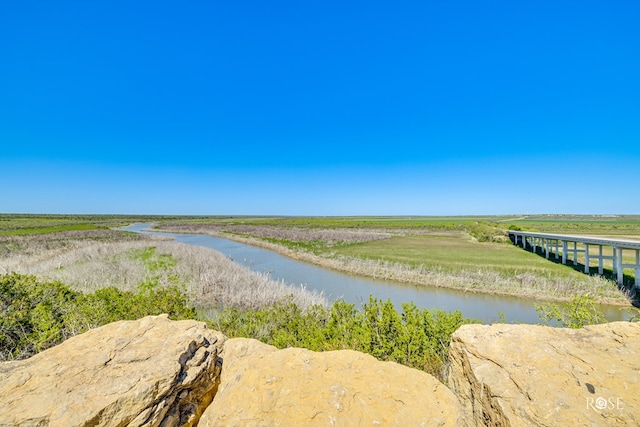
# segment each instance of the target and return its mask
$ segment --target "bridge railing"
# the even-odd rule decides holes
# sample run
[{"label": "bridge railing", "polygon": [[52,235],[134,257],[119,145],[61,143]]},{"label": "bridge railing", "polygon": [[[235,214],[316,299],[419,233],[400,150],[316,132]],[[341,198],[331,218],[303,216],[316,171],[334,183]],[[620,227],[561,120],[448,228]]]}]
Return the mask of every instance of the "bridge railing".
[{"label": "bridge railing", "polygon": [[[562,259],[562,263],[566,264],[570,260],[574,265],[578,265],[578,254],[584,254],[584,273],[590,273],[591,262],[594,258],[598,263],[598,274],[602,275],[604,271],[604,261],[611,261],[611,268],[618,284],[623,285],[624,269],[634,269],[635,275],[635,287],[640,289],[640,241],[622,239],[600,238],[601,237],[556,234],[526,232],[509,230],[509,234],[515,245],[520,245],[525,249],[530,248],[535,253],[539,247],[543,250],[547,259],[552,255],[557,259]],[[635,252],[635,263],[624,263],[624,256],[631,251]],[[593,253],[590,248],[598,246],[597,252]],[[611,254],[605,254],[604,248],[612,248],[607,250]]]}]

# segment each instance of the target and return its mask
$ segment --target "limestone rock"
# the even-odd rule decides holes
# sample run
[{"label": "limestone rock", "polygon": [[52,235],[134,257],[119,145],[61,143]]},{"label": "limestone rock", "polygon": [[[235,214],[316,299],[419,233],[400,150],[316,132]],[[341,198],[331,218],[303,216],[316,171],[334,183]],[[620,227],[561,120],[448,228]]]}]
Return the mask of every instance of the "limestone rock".
[{"label": "limestone rock", "polygon": [[448,384],[464,406],[465,419],[473,426],[594,426],[617,425],[640,426],[640,323],[616,322],[579,329],[565,329],[526,325],[464,325],[453,335],[450,350],[452,362]]},{"label": "limestone rock", "polygon": [[280,350],[252,339],[230,339],[225,344],[223,352],[224,362],[218,394],[202,416],[199,426],[287,426],[330,425],[431,426],[460,426],[459,407],[456,398],[442,383],[426,373],[391,362],[381,362],[366,354],[345,350],[319,353],[297,348]]},{"label": "limestone rock", "polygon": [[222,334],[207,329],[203,323],[192,321],[171,321],[165,316],[152,316],[136,321],[116,322],[87,332],[25,360],[0,364],[0,425],[40,426],[44,425],[59,426],[158,426],[192,425],[212,399],[219,379],[218,353],[225,339]]}]

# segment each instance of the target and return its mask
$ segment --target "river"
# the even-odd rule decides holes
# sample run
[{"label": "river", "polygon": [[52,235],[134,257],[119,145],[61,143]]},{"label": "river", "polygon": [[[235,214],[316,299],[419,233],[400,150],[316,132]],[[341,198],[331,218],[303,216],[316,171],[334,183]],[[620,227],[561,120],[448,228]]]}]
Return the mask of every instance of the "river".
[{"label": "river", "polygon": [[[459,310],[467,317],[477,319],[485,323],[500,321],[500,313],[503,313],[508,323],[539,323],[539,316],[534,307],[535,301],[530,299],[465,292],[450,289],[410,285],[402,283],[355,276],[330,270],[311,264],[289,258],[272,251],[217,237],[195,234],[164,233],[148,231],[150,224],[135,224],[123,229],[134,232],[166,236],[186,244],[202,246],[216,250],[234,261],[255,271],[268,272],[273,279],[284,281],[292,286],[301,286],[322,292],[330,302],[341,299],[360,307],[362,303],[368,301],[370,295],[383,300],[390,299],[398,310],[403,302],[414,302],[419,308],[438,309],[449,311]],[[608,321],[627,320],[636,311],[631,308],[603,305],[602,308]]]}]

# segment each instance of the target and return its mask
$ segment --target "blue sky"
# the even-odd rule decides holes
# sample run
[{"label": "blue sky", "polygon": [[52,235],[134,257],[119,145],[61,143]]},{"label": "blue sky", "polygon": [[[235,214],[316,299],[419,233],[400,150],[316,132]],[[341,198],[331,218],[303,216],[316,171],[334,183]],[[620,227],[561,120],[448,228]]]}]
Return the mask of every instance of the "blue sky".
[{"label": "blue sky", "polygon": [[4,0],[0,18],[0,212],[55,213],[346,215],[450,215],[551,213],[640,213],[638,193],[640,150],[640,1],[328,1],[320,2],[284,1],[56,1]]}]

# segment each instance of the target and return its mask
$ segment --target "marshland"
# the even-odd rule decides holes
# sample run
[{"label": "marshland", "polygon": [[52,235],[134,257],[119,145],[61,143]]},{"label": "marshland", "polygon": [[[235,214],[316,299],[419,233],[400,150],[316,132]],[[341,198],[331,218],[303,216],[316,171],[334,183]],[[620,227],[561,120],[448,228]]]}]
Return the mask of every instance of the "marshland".
[{"label": "marshland", "polygon": [[540,300],[567,300],[578,294],[590,294],[600,303],[627,305],[633,300],[633,274],[625,276],[625,286],[619,288],[611,279],[611,268],[605,270],[603,276],[584,275],[578,268],[558,264],[513,246],[508,237],[508,228],[545,232],[565,232],[615,236],[627,238],[640,238],[640,217],[569,217],[535,216],[531,217],[392,217],[222,218],[206,220],[166,221],[156,225],[157,229],[181,233],[204,234],[219,236],[270,249],[290,257],[348,273],[426,286],[456,289],[460,291],[515,296]]},{"label": "marshland", "polygon": [[[180,303],[193,309],[193,316],[204,318],[214,327],[232,336],[251,336],[279,346],[301,346],[317,350],[352,348],[368,352],[384,360],[394,360],[424,369],[443,379],[446,362],[446,337],[461,324],[476,321],[463,315],[459,307],[438,307],[421,305],[409,300],[390,302],[385,295],[364,294],[358,301],[337,300],[322,289],[288,281],[251,266],[251,260],[239,263],[206,245],[184,243],[161,233],[132,233],[123,228],[135,223],[154,223],[154,230],[183,235],[206,235],[243,243],[355,277],[384,280],[389,293],[402,295],[402,289],[439,289],[464,295],[506,296],[517,307],[522,300],[535,305],[542,321],[574,325],[605,321],[606,309],[619,310],[627,320],[635,320],[633,277],[625,277],[625,286],[617,287],[606,268],[604,276],[590,275],[518,248],[508,240],[508,228],[545,232],[563,232],[623,236],[631,239],[640,237],[640,218],[634,217],[346,217],[212,217],[0,215],[0,272],[6,283],[18,283],[12,273],[34,278],[42,284],[60,283],[79,295],[102,295],[103,288],[116,289],[116,295],[145,295],[159,289],[173,289],[185,299]],[[379,323],[392,322],[396,331],[387,340],[415,339],[414,332],[431,345],[418,359],[392,352],[381,354],[372,337],[381,335]],[[12,309],[6,297],[3,304],[4,332],[13,331],[12,345],[26,340],[30,349],[12,353],[6,340],[3,358],[9,359],[32,353],[84,328],[76,328],[49,338],[21,336],[20,327],[6,320]],[[91,309],[58,308],[45,304],[62,326],[71,323],[92,327],[107,319],[67,319],[70,312],[91,315]],[[437,337],[427,332],[436,324],[447,325]],[[42,308],[44,296],[36,291],[32,304]],[[510,321],[503,313],[495,312],[490,321]],[[38,325],[41,319],[31,316],[25,322]],[[411,318],[421,318],[417,325],[406,320]],[[352,331],[345,337],[345,328]]]}]

